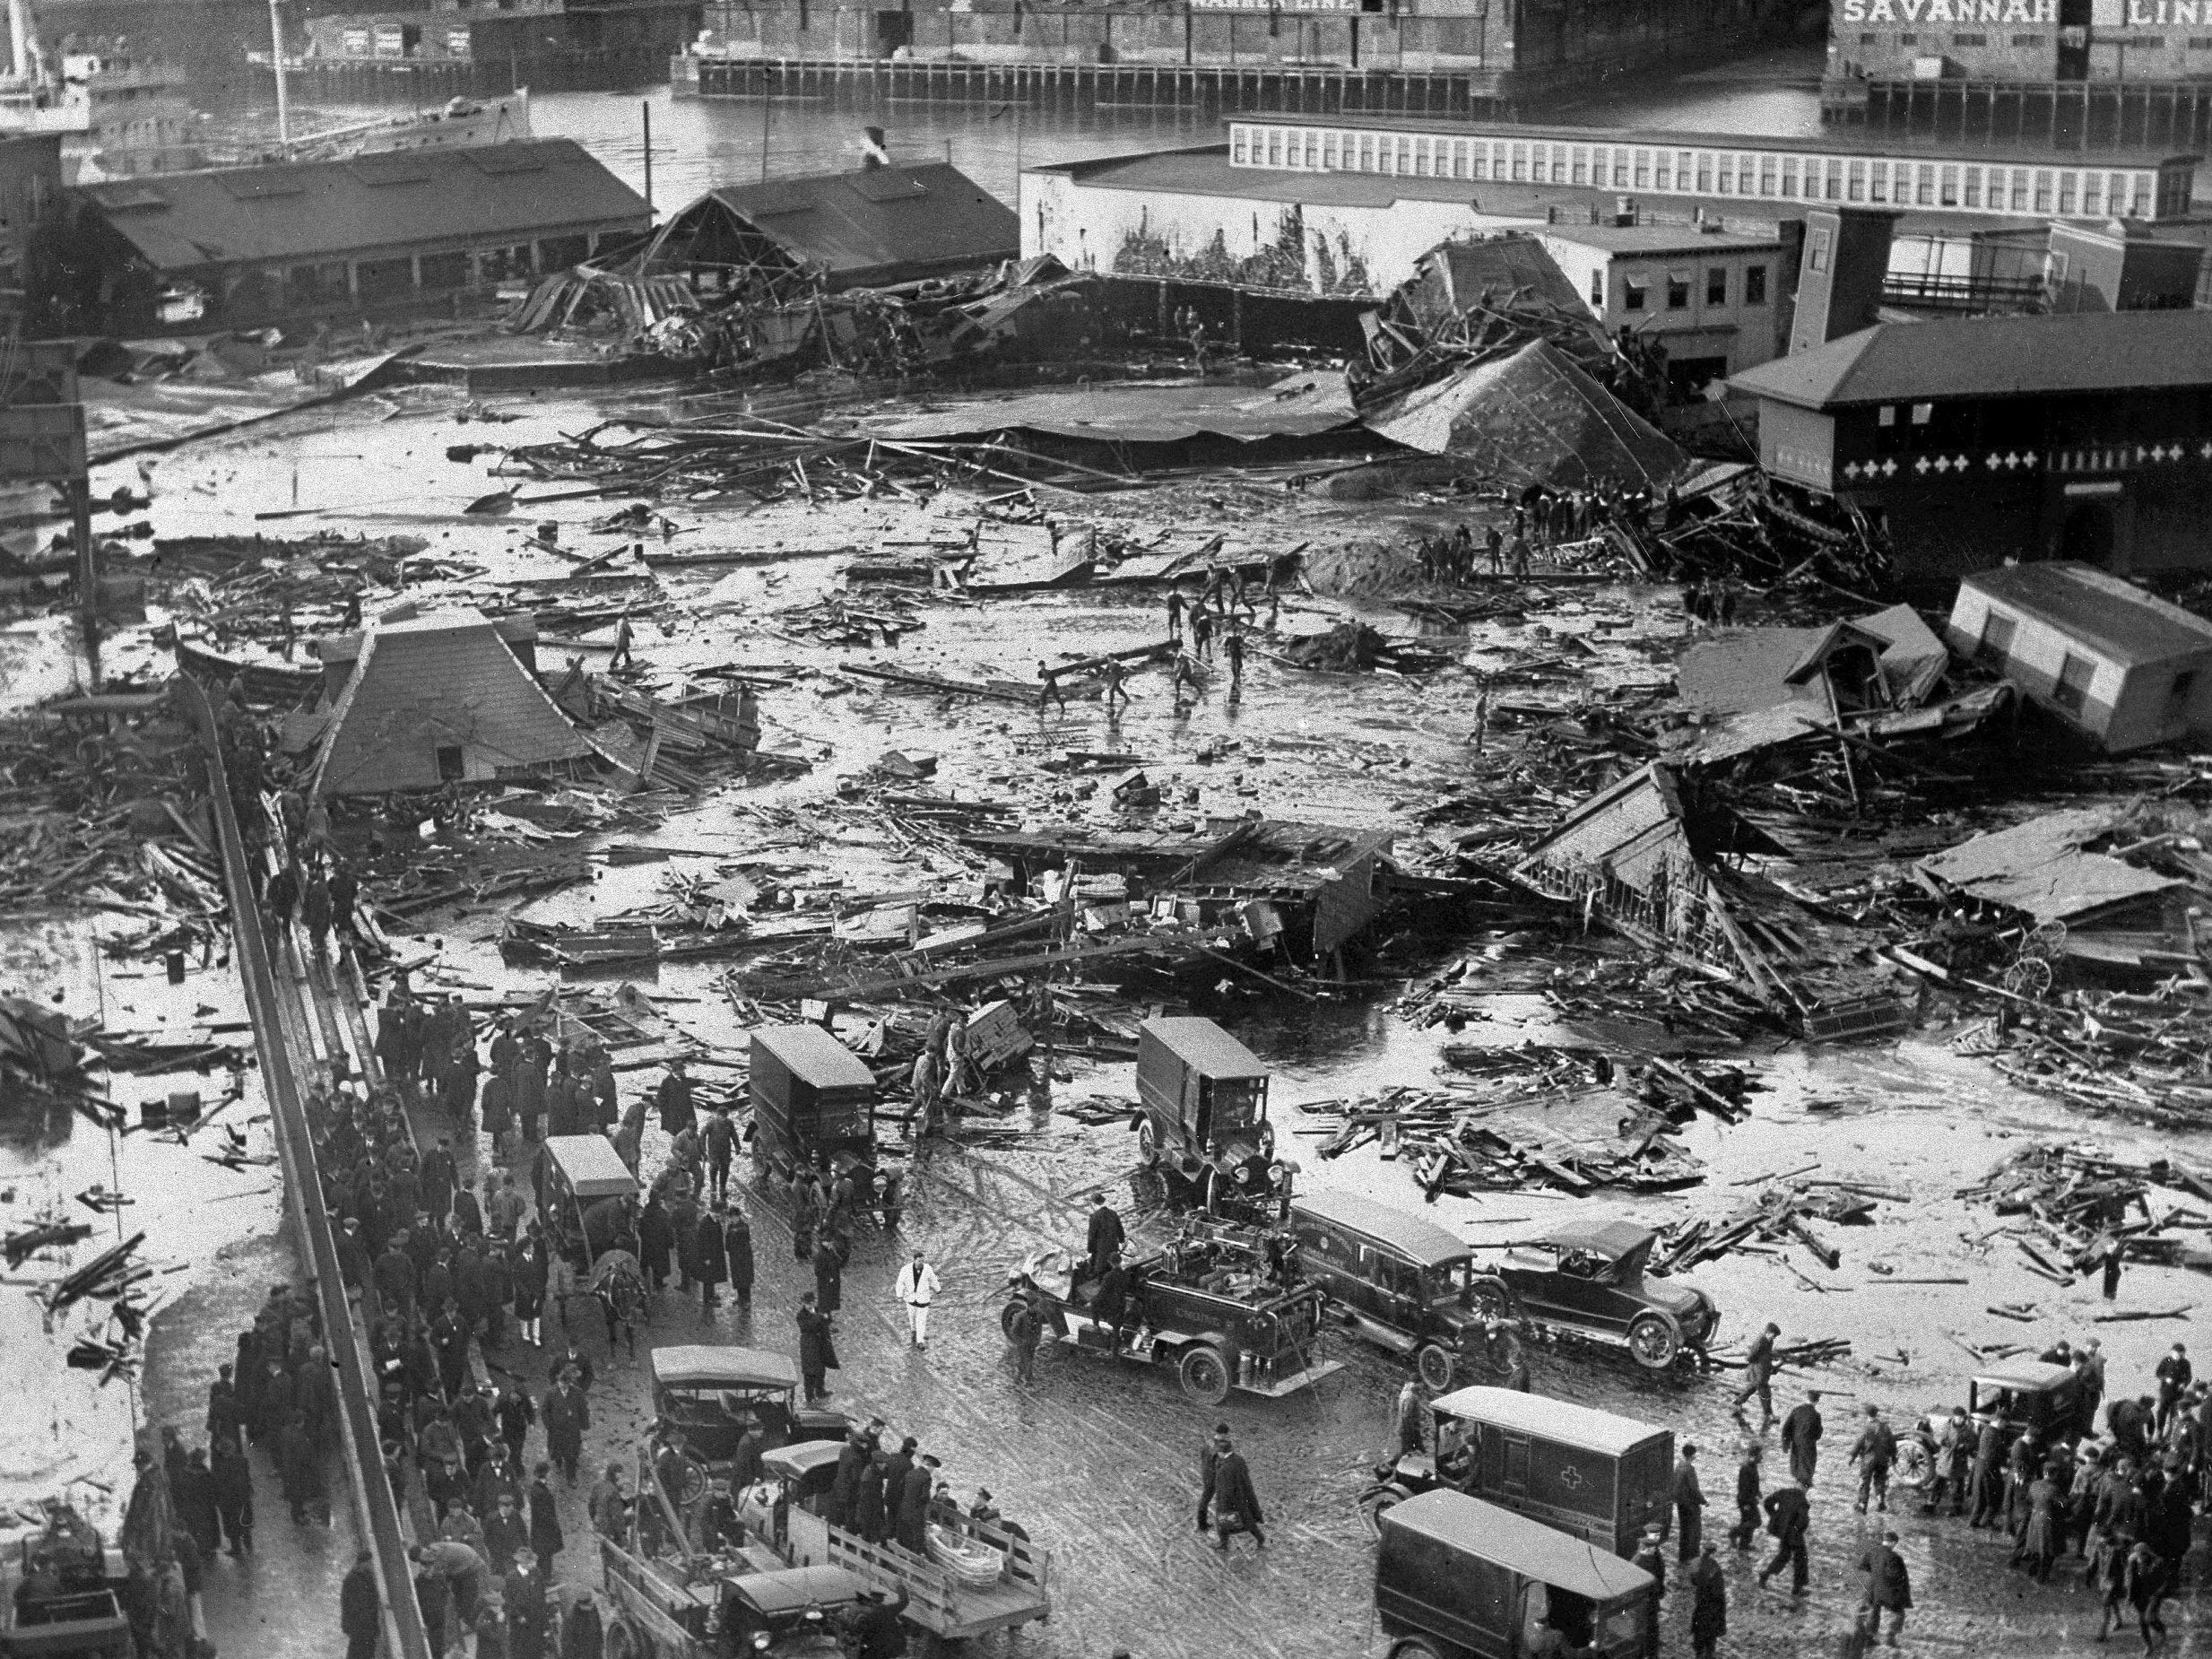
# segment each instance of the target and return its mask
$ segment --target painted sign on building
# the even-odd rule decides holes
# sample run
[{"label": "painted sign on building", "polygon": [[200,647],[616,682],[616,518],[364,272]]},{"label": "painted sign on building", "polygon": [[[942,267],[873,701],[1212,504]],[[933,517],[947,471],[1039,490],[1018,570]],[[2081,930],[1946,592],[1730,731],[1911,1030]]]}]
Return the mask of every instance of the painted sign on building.
[{"label": "painted sign on building", "polygon": [[2194,29],[2204,24],[2212,24],[2212,0],[2092,0],[2092,22],[2095,27],[2144,29],[2173,28]]},{"label": "painted sign on building", "polygon": [[[1965,25],[2056,25],[2059,15],[2058,0],[1843,0],[1843,20],[1850,24]],[[2183,4],[2184,0],[2148,0],[2156,4]],[[2186,0],[2193,7],[2201,4],[2212,10],[2207,0]],[[2121,0],[2098,0],[2099,4],[2119,4]]]}]

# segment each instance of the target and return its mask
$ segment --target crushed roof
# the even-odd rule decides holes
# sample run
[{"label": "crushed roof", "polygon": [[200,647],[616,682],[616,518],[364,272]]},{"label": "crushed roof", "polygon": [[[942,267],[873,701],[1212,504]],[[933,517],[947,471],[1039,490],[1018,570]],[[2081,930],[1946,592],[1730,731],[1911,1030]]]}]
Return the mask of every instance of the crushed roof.
[{"label": "crushed roof", "polygon": [[2022,911],[2040,922],[2075,920],[2112,907],[2188,885],[2110,856],[2082,851],[2086,845],[2120,828],[2126,816],[2123,807],[2107,805],[2064,809],[2001,830],[1980,836],[1921,862],[1920,868],[1931,877],[1985,900]]},{"label": "crushed roof", "polygon": [[2212,651],[2212,621],[2148,593],[2104,569],[2073,561],[2034,561],[1968,575],[1961,585],[2066,634],[2108,660],[2131,667]]},{"label": "crushed roof", "polygon": [[1607,479],[1635,489],[1659,486],[1687,469],[1688,458],[1674,442],[1590,377],[1565,352],[1540,338],[1506,357],[1473,364],[1387,402],[1367,417],[1367,426],[1379,435],[1422,452],[1478,456],[1485,468],[1515,485],[1536,483],[1579,486]]},{"label": "crushed roof", "polygon": [[1886,403],[2212,387],[2212,313],[2165,310],[2049,316],[2014,316],[1879,324],[1802,352],[1769,361],[1730,378],[1731,389],[1811,410]]},{"label": "crushed roof", "polygon": [[481,612],[464,609],[437,612],[369,629],[325,732],[314,777],[316,795],[361,795],[441,785],[436,751],[455,746],[490,758],[495,768],[530,768],[586,757],[592,750]]},{"label": "crushed roof", "polygon": [[823,269],[835,288],[911,280],[936,271],[985,265],[1020,256],[1019,216],[954,166],[937,164],[883,167],[717,187],[685,207],[668,222],[672,230],[708,200],[716,201],[802,262]]},{"label": "crushed roof", "polygon": [[1064,439],[1120,443],[1170,443],[1204,435],[1249,441],[1262,439],[1311,436],[1349,426],[1358,419],[1342,370],[1321,369],[1297,373],[1264,388],[1236,385],[1099,387],[959,402],[946,408],[865,429],[870,434],[898,441],[918,441],[986,435],[1013,430],[1039,432]]},{"label": "crushed roof", "polygon": [[651,214],[644,200],[573,140],[553,139],[447,150],[420,150],[333,161],[153,175],[82,187],[75,193],[158,270],[183,270],[223,264],[330,256],[436,242],[478,244],[596,229],[646,230]]}]

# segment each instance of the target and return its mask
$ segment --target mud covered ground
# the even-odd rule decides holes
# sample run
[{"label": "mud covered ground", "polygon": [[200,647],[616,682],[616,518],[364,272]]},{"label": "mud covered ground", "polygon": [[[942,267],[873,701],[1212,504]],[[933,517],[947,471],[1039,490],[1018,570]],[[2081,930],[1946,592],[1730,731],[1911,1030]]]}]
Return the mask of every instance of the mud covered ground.
[{"label": "mud covered ground", "polygon": [[[1006,1266],[1037,1244],[1080,1238],[1083,1195],[1103,1182],[1124,1212],[1148,1218],[1155,1201],[1126,1131],[1044,1115],[1006,1146],[934,1151],[919,1168],[900,1238],[863,1234],[847,1276],[837,1398],[920,1437],[964,1498],[982,1484],[1054,1555],[1055,1616],[1010,1645],[1043,1656],[1258,1654],[1336,1659],[1366,1646],[1372,1548],[1353,1502],[1383,1442],[1400,1367],[1336,1339],[1348,1368],[1309,1393],[1275,1403],[1236,1396],[1227,1408],[1270,1512],[1270,1550],[1223,1558],[1193,1530],[1197,1446],[1216,1414],[1185,1402],[1169,1377],[1048,1351],[1033,1388],[1017,1386],[996,1319]],[[1967,1342],[2103,1336],[2115,1389],[2147,1389],[2149,1367],[2185,1324],[2093,1325],[2095,1287],[2061,1290],[2026,1272],[2006,1239],[1975,1244],[1998,1219],[1954,1195],[2025,1138],[2089,1138],[2128,1158],[2208,1146],[2077,1116],[1950,1053],[1940,1024],[1899,1045],[1757,1052],[1753,1116],[1734,1129],[1701,1117],[1685,1137],[1709,1168],[1704,1186],[1661,1199],[1510,1194],[1436,1204],[1432,1215],[1479,1239],[1585,1213],[1661,1221],[1732,1211],[1764,1177],[1806,1167],[1909,1190],[1868,1229],[1825,1229],[1844,1256],[1834,1273],[1791,1252],[1811,1290],[1775,1258],[1738,1255],[1698,1272],[1737,1340],[1771,1316],[1791,1336],[1848,1337],[1858,1357],[1805,1379],[1908,1419],[1965,1397]],[[1172,708],[1164,673],[1136,677],[1134,707],[1114,726],[1091,704],[1067,715],[858,689],[818,672],[763,699],[770,746],[802,745],[818,764],[792,785],[720,788],[640,839],[773,860],[782,878],[864,895],[953,873],[837,801],[836,782],[894,747],[941,756],[936,787],[1022,803],[1025,821],[1111,816],[1100,800],[1064,801],[1035,763],[1064,748],[1136,751],[1168,793],[1163,821],[1243,812],[1397,827],[1410,846],[1418,809],[1454,781],[1472,723],[1472,677],[1453,671],[1427,682],[1298,674],[1255,655],[1238,705],[1219,682],[1186,714]],[[337,510],[263,528],[417,533],[488,574],[409,595],[496,598],[496,578],[565,573],[562,561],[517,551],[518,527],[457,516],[490,482],[443,456],[447,444],[544,439],[598,418],[580,404],[533,401],[512,425],[459,424],[442,394],[411,394],[282,421],[164,459],[152,517],[163,534],[254,529],[253,513],[302,504]],[[1038,659],[1141,645],[1163,631],[1158,591],[932,604],[926,627],[890,651],[837,651],[795,634],[776,611],[818,597],[841,561],[816,558],[771,569],[664,576],[678,612],[638,630],[638,655],[657,667],[889,661],[970,677],[1029,678]],[[1511,964],[1521,947],[1498,936],[1401,930],[1355,970],[1357,982],[1311,1005],[1228,977],[1193,997],[1277,1067],[1276,1120],[1295,1132],[1297,1103],[1433,1077],[1441,1032],[1411,1029],[1388,1006],[1408,977],[1470,950]],[[1908,1646],[2029,1655],[2079,1647],[2095,1632],[2095,1604],[2067,1587],[2037,1588],[2004,1568],[2005,1547],[1952,1522],[1897,1516],[1917,1585]],[[1340,503],[1230,481],[1046,503],[1078,518],[1210,525],[1282,547],[1386,540],[1401,520],[1451,524],[1451,504]],[[1730,1653],[1791,1655],[1835,1646],[1848,1626],[1866,1534],[1843,1487],[1851,1401],[1836,1401],[1815,1501],[1813,1595],[1795,1605],[1734,1564]],[[1662,1423],[1703,1446],[1715,1532],[1725,1526],[1737,1442],[1721,1377],[1648,1377],[1619,1357],[1545,1350],[1534,1360],[1537,1389]],[[1514,627],[1479,626],[1466,646],[1477,665],[1557,631],[1588,637],[1600,684],[1662,680],[1682,616],[1671,592],[1585,591]],[[641,1343],[724,1340],[793,1351],[800,1273],[776,1208],[748,1191],[762,1277],[750,1320],[664,1296]],[[675,507],[683,548],[870,543],[918,509],[881,500],[708,515]],[[501,909],[428,915],[419,943],[469,995],[540,989],[551,971],[509,969],[494,947]],[[641,1367],[612,1355],[578,1309],[586,1351],[601,1362],[587,1464],[627,1454],[650,1411]],[[1457,1042],[1583,1041],[1637,1053],[1641,1029],[1562,1028],[1540,995],[1500,993]],[[708,965],[666,966],[643,987],[708,1046],[742,1049],[743,1031]],[[523,913],[570,924],[651,899],[671,869],[714,870],[707,859],[611,868]],[[926,1357],[906,1347],[889,1279],[915,1242],[936,1258],[948,1289]],[[1306,1157],[1301,1181],[1419,1206],[1410,1177],[1368,1149],[1327,1164]],[[2173,1307],[2197,1300],[2205,1281],[2178,1270],[2131,1271],[2120,1306]],[[1131,1097],[1129,1067],[1079,1067],[1054,1102]],[[569,1498],[563,1577],[596,1585],[579,1490]],[[1302,599],[1284,610],[1283,630],[1314,630],[1365,602]],[[2188,1600],[2168,1615],[2175,1654],[2212,1646]],[[509,1343],[493,1360],[540,1389],[543,1357]],[[523,510],[560,521],[572,545],[601,501]],[[1898,1286],[1869,1270],[1878,1260],[1910,1276],[1964,1275],[1965,1286]],[[2020,1327],[1985,1311],[1995,1302],[2035,1302],[2049,1323]],[[1670,1651],[1687,1650],[1686,1608],[1670,1610]],[[666,1151],[655,1128],[645,1142],[648,1173]],[[625,1073],[625,1100],[658,1079]],[[1394,612],[1373,611],[1378,627],[1411,631]]]}]

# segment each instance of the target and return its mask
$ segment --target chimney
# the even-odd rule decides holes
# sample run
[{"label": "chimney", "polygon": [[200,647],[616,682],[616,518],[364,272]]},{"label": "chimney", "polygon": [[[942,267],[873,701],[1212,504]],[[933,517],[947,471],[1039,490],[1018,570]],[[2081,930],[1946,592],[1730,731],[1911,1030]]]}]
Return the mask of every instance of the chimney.
[{"label": "chimney", "polygon": [[1633,196],[1623,195],[1616,196],[1614,223],[1618,227],[1627,228],[1634,227],[1637,221],[1637,204]]},{"label": "chimney", "polygon": [[1823,205],[1809,212],[1788,352],[1798,353],[1874,325],[1890,256],[1892,234],[1898,213],[1886,210]]},{"label": "chimney", "polygon": [[1548,225],[1556,225],[1557,221],[1557,209],[1556,205],[1548,204],[1546,210],[1547,218],[1546,221]]}]

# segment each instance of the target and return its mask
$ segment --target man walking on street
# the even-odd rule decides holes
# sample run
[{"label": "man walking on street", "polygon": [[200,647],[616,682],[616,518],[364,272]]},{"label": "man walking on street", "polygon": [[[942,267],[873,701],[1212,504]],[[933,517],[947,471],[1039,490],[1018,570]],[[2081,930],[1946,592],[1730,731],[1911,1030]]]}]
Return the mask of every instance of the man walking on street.
[{"label": "man walking on street", "polygon": [[1809,1392],[1806,1401],[1791,1410],[1783,1421],[1781,1440],[1789,1455],[1791,1479],[1807,1490],[1813,1483],[1819,1442],[1825,1427],[1817,1408],[1818,1392]]},{"label": "man walking on street", "polygon": [[726,1200],[730,1170],[736,1140],[736,1133],[726,1105],[716,1108],[707,1120],[702,1134],[708,1169],[713,1202],[720,1203]]},{"label": "man walking on street", "polygon": [[809,1290],[803,1293],[795,1317],[799,1331],[800,1359],[804,1403],[811,1404],[828,1396],[825,1376],[828,1369],[839,1368],[832,1341],[831,1317],[816,1307],[816,1293]]},{"label": "man walking on street", "polygon": [[941,1285],[935,1270],[925,1262],[923,1251],[916,1249],[910,1262],[899,1271],[894,1295],[906,1309],[913,1347],[924,1350],[927,1348],[929,1310]]},{"label": "man walking on street", "polygon": [[1889,1472],[1896,1454],[1895,1434],[1883,1420],[1878,1406],[1869,1403],[1866,1408],[1868,1420],[1850,1455],[1850,1460],[1858,1464],[1861,1471],[1860,1489],[1856,1507],[1857,1513],[1866,1514],[1869,1494],[1876,1498],[1878,1510],[1887,1512],[1887,1491]]},{"label": "man walking on street", "polygon": [[1267,1548],[1261,1524],[1264,1518],[1245,1461],[1235,1449],[1227,1432],[1218,1433],[1212,1480],[1212,1503],[1217,1542],[1226,1555],[1232,1533],[1249,1531],[1260,1550]]},{"label": "man walking on street", "polygon": [[1810,1518],[1805,1487],[1795,1481],[1769,1494],[1765,1500],[1768,1533],[1778,1541],[1774,1555],[1757,1575],[1761,1587],[1786,1563],[1791,1568],[1793,1596],[1805,1594],[1810,1575],[1805,1541]]},{"label": "man walking on street", "polygon": [[1230,1428],[1225,1420],[1215,1425],[1211,1437],[1201,1445],[1200,1455],[1201,1493],[1196,1512],[1196,1528],[1202,1535],[1210,1526],[1210,1508],[1215,1492],[1218,1462],[1221,1450],[1229,1444]]},{"label": "man walking on street", "polygon": [[1780,1333],[1780,1325],[1769,1321],[1752,1344],[1747,1355],[1746,1380],[1734,1397],[1732,1411],[1739,1419],[1744,1416],[1743,1407],[1748,1400],[1756,1394],[1762,1406],[1762,1429],[1774,1421],[1771,1383],[1776,1342]]},{"label": "man walking on street", "polygon": [[1036,1359],[1042,1334],[1042,1323],[1031,1281],[1024,1275],[1016,1299],[1011,1307],[1007,1321],[1007,1332],[1016,1355],[1018,1381],[1027,1384],[1034,1383]]},{"label": "man walking on street", "polygon": [[1737,1474],[1736,1498],[1739,1521],[1728,1535],[1739,1550],[1750,1550],[1759,1524],[1762,1496],[1761,1470],[1762,1446],[1754,1440],[1744,1446]]},{"label": "man walking on street", "polygon": [[1687,1578],[1694,1597],[1689,1624],[1693,1659],[1714,1659],[1719,1637],[1726,1632],[1726,1578],[1715,1558],[1713,1544],[1704,1544],[1699,1559]]},{"label": "man walking on street", "polygon": [[1889,1615],[1889,1627],[1885,1644],[1895,1648],[1912,1600],[1909,1569],[1895,1548],[1900,1534],[1889,1529],[1861,1559],[1861,1569],[1869,1575],[1860,1620],[1860,1629],[1869,1640],[1876,1635],[1885,1611]]},{"label": "man walking on street", "polygon": [[1681,1448],[1679,1459],[1674,1472],[1672,1498],[1679,1528],[1678,1560],[1687,1565],[1696,1558],[1702,1540],[1702,1511],[1705,1502],[1696,1468],[1696,1446],[1686,1443]]}]

